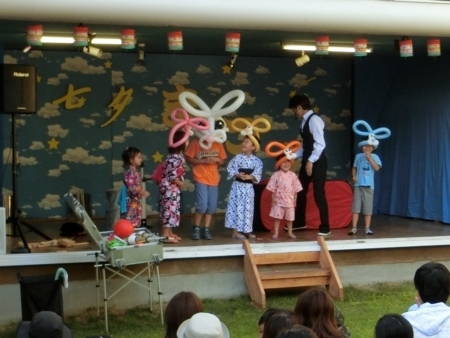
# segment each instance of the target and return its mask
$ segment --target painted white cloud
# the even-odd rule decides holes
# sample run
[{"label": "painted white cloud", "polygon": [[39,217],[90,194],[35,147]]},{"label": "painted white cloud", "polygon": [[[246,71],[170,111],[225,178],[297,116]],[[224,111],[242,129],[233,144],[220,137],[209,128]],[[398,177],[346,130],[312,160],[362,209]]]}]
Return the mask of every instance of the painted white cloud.
[{"label": "painted white cloud", "polygon": [[345,117],[350,117],[351,115],[351,111],[347,109],[342,109],[340,115],[338,116]]},{"label": "painted white cloud", "polygon": [[[20,164],[21,166],[34,165],[38,164],[38,162],[35,157],[28,157],[30,158],[24,157],[19,155],[19,152],[16,152],[17,156],[17,160]],[[5,148],[3,151],[3,163],[6,164],[12,163],[12,158],[13,154],[12,152],[12,148]]]},{"label": "painted white cloud", "polygon": [[294,116],[294,114],[293,110],[289,108],[285,108],[283,112],[280,114],[283,116]]},{"label": "painted white cloud", "polygon": [[88,128],[95,125],[95,121],[94,119],[80,118],[79,120],[83,125],[83,127]]},{"label": "painted white cloud", "polygon": [[23,119],[16,119],[15,123],[16,125],[16,127],[20,127],[26,125],[26,121]]},{"label": "painted white cloud", "polygon": [[47,83],[47,84],[51,85],[55,85],[55,86],[60,84],[60,80],[64,79],[68,79],[68,77],[67,75],[63,73],[59,73],[57,77],[52,78],[48,78]]},{"label": "painted white cloud", "polygon": [[195,190],[195,186],[193,182],[189,179],[185,179],[184,184],[184,186],[183,191],[187,191],[192,192]]},{"label": "painted white cloud", "polygon": [[327,177],[329,178],[333,178],[337,176],[337,173],[333,171],[327,171]]},{"label": "painted white cloud", "polygon": [[303,74],[296,73],[295,75],[289,82],[290,85],[295,87],[298,88],[309,85],[308,84],[307,79],[307,75]]},{"label": "painted white cloud", "polygon": [[112,142],[110,141],[101,141],[101,144],[99,145],[99,149],[108,149],[112,148]]},{"label": "painted white cloud", "polygon": [[53,104],[49,102],[47,102],[42,108],[41,107],[37,113],[37,115],[42,117],[45,118],[49,118],[59,116],[61,115],[59,111],[58,110],[58,105]]},{"label": "painted white cloud", "polygon": [[315,70],[314,75],[317,76],[325,76],[329,74],[323,69],[319,67]]},{"label": "painted white cloud", "polygon": [[325,124],[325,129],[328,130],[335,131],[344,130],[346,129],[344,124],[342,123],[333,123],[330,118],[325,115],[320,115]]},{"label": "painted white cloud", "polygon": [[42,51],[36,50],[32,50],[28,53],[28,57],[31,58],[39,58],[43,57],[43,55]]},{"label": "painted white cloud", "polygon": [[100,66],[96,67],[88,64],[88,63],[89,62],[81,57],[77,56],[73,58],[65,58],[65,62],[61,64],[61,69],[75,72],[79,72],[85,74],[101,74],[105,73],[105,71],[104,67]]},{"label": "painted white cloud", "polygon": [[121,173],[125,172],[124,171],[123,165],[123,161],[117,160],[112,160],[112,173],[113,175]]},{"label": "painted white cloud", "polygon": [[266,90],[269,94],[269,95],[273,95],[272,96],[279,93],[279,89],[274,87],[269,87],[269,86],[265,88]]},{"label": "painted white cloud", "polygon": [[158,92],[158,88],[156,87],[147,86],[143,86],[143,88],[147,95],[152,95],[157,93]]},{"label": "painted white cloud", "polygon": [[113,188],[116,189],[121,189],[123,185],[124,184],[122,180],[118,181],[114,181],[113,184]]},{"label": "painted white cloud", "polygon": [[250,105],[254,104],[256,100],[256,97],[252,97],[248,92],[245,92],[245,98],[244,103]]},{"label": "painted white cloud", "polygon": [[150,131],[161,131],[168,130],[168,127],[163,123],[160,124],[152,122],[151,118],[143,114],[141,114],[137,116],[136,115],[130,116],[130,118],[126,123],[126,127],[136,129]]},{"label": "painted white cloud", "polygon": [[158,85],[162,85],[163,83],[163,82],[158,80],[158,81],[153,82],[153,84]]},{"label": "painted white cloud", "polygon": [[221,93],[222,91],[222,89],[217,87],[208,86],[207,89],[207,90],[211,92],[212,95],[216,95]]},{"label": "painted white cloud", "polygon": [[63,129],[60,124],[56,124],[54,125],[48,125],[48,135],[52,137],[59,137],[64,138],[69,132],[69,130],[67,129]]},{"label": "painted white cloud", "polygon": [[38,203],[39,207],[45,209],[45,210],[49,210],[53,208],[57,208],[62,206],[60,202],[59,203],[60,198],[59,195],[50,194],[46,194],[45,198],[44,198]]},{"label": "painted white cloud", "polygon": [[333,87],[337,88],[341,88],[343,86],[341,84],[337,83],[338,84],[334,84]]},{"label": "painted white cloud", "polygon": [[16,64],[18,63],[16,58],[13,58],[11,55],[5,54],[3,58],[3,63],[6,64]]},{"label": "painted white cloud", "polygon": [[207,67],[201,64],[200,64],[196,70],[196,73],[202,74],[206,74],[211,73],[213,72]]},{"label": "painted white cloud", "polygon": [[102,59],[107,59],[107,60],[112,58],[112,53],[108,52],[103,52],[101,58]]},{"label": "painted white cloud", "polygon": [[328,94],[332,96],[336,95],[337,94],[337,90],[328,88],[325,88],[324,91]]},{"label": "painted white cloud", "polygon": [[219,85],[223,86],[227,84],[226,82],[222,81],[218,82],[217,85]]},{"label": "painted white cloud", "polygon": [[12,148],[5,148],[3,151],[3,163],[5,164],[12,163]]},{"label": "painted white cloud", "polygon": [[62,156],[62,160],[65,161],[69,162],[80,163],[88,165],[96,165],[106,163],[105,157],[101,156],[95,156],[89,155],[88,151],[80,147],[73,148],[75,149],[70,148],[66,149],[66,153]]},{"label": "painted white cloud", "polygon": [[115,135],[117,136],[113,136],[113,138],[112,142],[117,143],[124,143],[126,139],[125,138],[123,135]]},{"label": "painted white cloud", "polygon": [[159,214],[159,210],[153,210],[153,209],[152,205],[146,204],[145,208],[147,216],[148,215],[154,215]]},{"label": "painted white cloud", "polygon": [[70,193],[74,195],[79,194],[84,194],[84,190],[81,188],[75,186],[71,186],[71,188],[69,190]]},{"label": "painted white cloud", "polygon": [[31,150],[38,150],[45,149],[45,147],[43,143],[39,141],[32,141],[32,143],[30,147],[28,148]]},{"label": "painted white cloud", "polygon": [[133,133],[129,131],[125,131],[121,134],[125,137],[129,137],[133,136]]},{"label": "painted white cloud", "polygon": [[4,196],[8,195],[12,195],[14,193],[10,190],[5,188],[2,188],[2,195]]},{"label": "painted white cloud", "polygon": [[271,126],[271,130],[284,130],[289,129],[288,125],[287,124],[283,122],[284,123],[275,122],[273,119],[273,117],[267,114],[264,114],[260,115],[256,115],[255,114],[254,119],[260,118],[264,118],[268,120],[270,122]]},{"label": "painted white cloud", "polygon": [[27,204],[25,205],[24,205],[20,208],[23,209],[32,209],[33,208],[32,205]]},{"label": "painted white cloud", "polygon": [[268,69],[260,65],[259,64],[255,71],[256,74],[268,74],[271,72]]},{"label": "painted white cloud", "polygon": [[190,83],[189,78],[188,80],[189,74],[186,72],[177,71],[169,80],[168,78],[168,82],[173,85],[185,85]]},{"label": "painted white cloud", "polygon": [[337,165],[333,166],[333,169],[341,169],[341,166]]},{"label": "painted white cloud", "polygon": [[284,84],[283,82],[278,82],[274,85],[281,86],[285,85]]},{"label": "painted white cloud", "polygon": [[113,70],[111,71],[112,85],[116,85],[125,83],[124,79],[123,78],[123,72],[121,71],[115,71]]},{"label": "painted white cloud", "polygon": [[244,72],[236,72],[236,75],[234,79],[232,80],[231,81],[233,85],[239,86],[249,84],[248,78],[248,74]]},{"label": "painted white cloud", "polygon": [[101,116],[100,113],[93,113],[89,116],[96,117],[100,117]]},{"label": "painted white cloud", "polygon": [[131,69],[132,72],[137,73],[142,73],[147,72],[147,70],[146,66],[138,65],[134,65]]},{"label": "painted white cloud", "polygon": [[58,177],[60,176],[62,171],[69,170],[69,167],[67,165],[63,164],[61,165],[59,165],[59,167],[55,169],[50,169],[47,176]]}]

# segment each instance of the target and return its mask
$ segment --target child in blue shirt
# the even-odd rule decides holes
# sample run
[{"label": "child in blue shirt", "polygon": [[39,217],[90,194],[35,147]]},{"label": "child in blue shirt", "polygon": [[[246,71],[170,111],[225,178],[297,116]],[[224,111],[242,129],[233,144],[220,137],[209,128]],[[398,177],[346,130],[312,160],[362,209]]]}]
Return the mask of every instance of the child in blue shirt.
[{"label": "child in blue shirt", "polygon": [[347,233],[354,236],[357,232],[357,225],[359,217],[359,213],[362,211],[365,221],[365,235],[373,235],[373,231],[370,229],[371,219],[373,208],[374,184],[374,175],[381,167],[381,161],[377,154],[373,153],[377,146],[375,145],[369,145],[367,141],[363,141],[358,144],[361,148],[363,152],[356,155],[352,169],[352,177],[354,184],[354,193],[352,209],[352,229]]}]

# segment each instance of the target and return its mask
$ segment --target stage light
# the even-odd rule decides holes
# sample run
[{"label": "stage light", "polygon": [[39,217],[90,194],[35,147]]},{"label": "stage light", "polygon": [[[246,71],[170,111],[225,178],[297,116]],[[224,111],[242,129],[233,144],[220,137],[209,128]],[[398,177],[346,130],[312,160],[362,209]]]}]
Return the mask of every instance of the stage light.
[{"label": "stage light", "polygon": [[146,65],[144,60],[145,56],[145,44],[143,43],[139,43],[138,46],[138,60],[136,63],[137,66],[140,66],[145,67]]},{"label": "stage light", "polygon": [[300,67],[309,62],[310,61],[310,57],[309,56],[304,54],[304,51],[302,51],[302,56],[299,57],[295,59],[295,62],[298,67]]},{"label": "stage light", "polygon": [[88,47],[83,47],[83,52],[92,56],[99,58],[101,58],[102,54],[103,53],[101,49],[94,47],[90,45],[86,46]]},{"label": "stage light", "polygon": [[227,66],[232,69],[233,68],[236,61],[238,55],[234,53],[231,54],[231,58],[230,61],[224,66]]}]

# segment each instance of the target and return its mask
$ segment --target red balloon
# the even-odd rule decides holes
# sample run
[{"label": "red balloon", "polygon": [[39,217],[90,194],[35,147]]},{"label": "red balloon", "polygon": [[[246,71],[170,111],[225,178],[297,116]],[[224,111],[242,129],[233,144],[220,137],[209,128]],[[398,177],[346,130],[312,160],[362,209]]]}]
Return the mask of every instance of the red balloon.
[{"label": "red balloon", "polygon": [[134,228],[132,224],[129,220],[123,219],[121,219],[115,223],[113,230],[114,234],[121,238],[126,238],[130,236],[134,231]]}]

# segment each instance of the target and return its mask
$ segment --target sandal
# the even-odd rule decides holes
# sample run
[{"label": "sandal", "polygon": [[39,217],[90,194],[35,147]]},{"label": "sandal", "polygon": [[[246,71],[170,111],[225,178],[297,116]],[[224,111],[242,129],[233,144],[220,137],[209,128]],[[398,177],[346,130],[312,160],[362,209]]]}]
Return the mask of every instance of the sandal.
[{"label": "sandal", "polygon": [[290,234],[287,236],[291,239],[295,239],[298,237],[294,236],[296,235]]},{"label": "sandal", "polygon": [[243,235],[239,233],[234,233],[232,236],[233,239],[245,239],[247,238]]},{"label": "sandal", "polygon": [[257,237],[252,233],[245,233],[244,236],[249,239],[254,239]]},{"label": "sandal", "polygon": [[172,237],[168,237],[170,236],[166,237],[162,240],[162,243],[174,244],[178,243],[178,240],[176,238]]},{"label": "sandal", "polygon": [[174,238],[179,241],[183,239],[177,235],[173,235],[173,239]]},{"label": "sandal", "polygon": [[272,235],[272,237],[270,237],[274,240],[277,240],[278,239],[278,235],[274,235],[276,234]]}]

